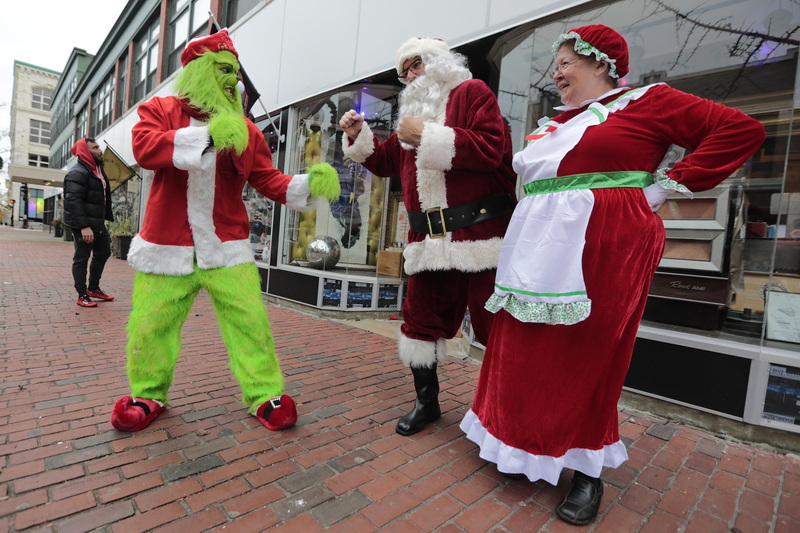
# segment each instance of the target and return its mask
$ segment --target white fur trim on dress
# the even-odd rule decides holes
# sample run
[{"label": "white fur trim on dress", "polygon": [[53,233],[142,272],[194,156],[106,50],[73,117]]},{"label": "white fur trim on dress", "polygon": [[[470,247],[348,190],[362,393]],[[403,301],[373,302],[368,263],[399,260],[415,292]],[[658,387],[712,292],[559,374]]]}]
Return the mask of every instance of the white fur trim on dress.
[{"label": "white fur trim on dress", "polygon": [[299,174],[293,176],[287,187],[286,196],[286,205],[288,208],[303,212],[313,211],[312,198],[309,185],[308,174]]},{"label": "white fur trim on dress", "polygon": [[362,163],[373,154],[375,148],[374,141],[374,135],[369,126],[364,122],[358,135],[351,145],[347,135],[342,135],[342,146],[344,155],[348,157],[352,160],[358,163]]},{"label": "white fur trim on dress", "polygon": [[531,454],[525,451],[506,444],[492,435],[485,429],[475,413],[470,409],[460,424],[460,427],[468,439],[479,446],[481,458],[495,463],[500,472],[525,474],[531,482],[542,479],[553,485],[557,486],[562,468],[577,470],[589,476],[599,478],[603,467],[616,468],[629,458],[623,442],[618,441],[599,450],[576,448],[568,450],[563,456],[557,457]]},{"label": "white fur trim on dress", "polygon": [[[210,138],[209,129],[207,125],[203,125],[195,126],[194,125],[176,130],[173,142],[173,163],[176,168],[184,170],[200,169],[203,165],[202,158],[203,152],[208,145]],[[193,119],[193,123],[201,124],[200,122]]]},{"label": "white fur trim on dress", "polygon": [[432,367],[434,363],[444,364],[447,353],[446,339],[440,337],[436,342],[413,339],[401,334],[398,340],[398,353],[400,359],[406,367],[410,366],[419,368],[424,367],[428,368]]},{"label": "white fur trim on dress", "polygon": [[434,123],[428,122],[424,126],[421,136],[421,141],[417,152],[416,165],[419,170],[430,170],[447,171],[452,168],[452,163],[455,157],[455,131],[449,127]]},{"label": "white fur trim on dress", "polygon": [[408,276],[422,271],[455,270],[466,272],[477,272],[497,268],[502,242],[501,237],[475,241],[452,241],[450,233],[446,237],[438,239],[427,237],[423,241],[411,243],[405,247],[403,252],[404,260],[404,270]]}]

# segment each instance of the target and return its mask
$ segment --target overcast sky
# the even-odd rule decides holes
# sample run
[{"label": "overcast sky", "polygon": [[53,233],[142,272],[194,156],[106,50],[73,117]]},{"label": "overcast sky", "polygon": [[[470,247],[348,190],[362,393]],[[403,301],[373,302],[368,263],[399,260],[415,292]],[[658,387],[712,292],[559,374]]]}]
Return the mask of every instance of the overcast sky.
[{"label": "overcast sky", "polygon": [[[126,5],[126,0],[76,1],[58,0],[4,0],[0,16],[0,153],[7,167],[11,142],[8,137],[10,124],[10,109],[13,87],[13,65],[15,60],[58,72],[63,70],[73,48],[80,48],[91,54],[96,53]],[[5,167],[0,174],[0,194],[5,194],[7,173]]]}]

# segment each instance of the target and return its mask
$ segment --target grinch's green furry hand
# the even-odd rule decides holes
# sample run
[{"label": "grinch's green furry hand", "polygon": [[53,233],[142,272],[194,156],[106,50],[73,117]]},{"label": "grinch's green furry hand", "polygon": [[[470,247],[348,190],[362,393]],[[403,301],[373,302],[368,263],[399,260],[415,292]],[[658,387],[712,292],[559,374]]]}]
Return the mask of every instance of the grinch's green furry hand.
[{"label": "grinch's green furry hand", "polygon": [[245,119],[242,115],[233,113],[222,113],[212,116],[209,120],[209,132],[217,150],[233,149],[237,155],[241,155],[248,145],[249,136]]},{"label": "grinch's green furry hand", "polygon": [[339,199],[340,187],[338,173],[329,163],[320,163],[311,166],[308,173],[309,189],[311,194],[316,197],[322,196],[327,198],[332,201]]}]

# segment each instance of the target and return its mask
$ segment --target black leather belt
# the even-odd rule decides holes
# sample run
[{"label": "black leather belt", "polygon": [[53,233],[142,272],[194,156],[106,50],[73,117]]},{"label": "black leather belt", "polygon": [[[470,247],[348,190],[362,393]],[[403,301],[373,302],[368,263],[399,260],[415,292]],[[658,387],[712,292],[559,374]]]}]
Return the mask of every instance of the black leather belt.
[{"label": "black leather belt", "polygon": [[450,231],[454,231],[507,214],[513,211],[515,204],[513,197],[509,194],[502,194],[480,199],[469,203],[447,208],[435,207],[422,212],[408,211],[408,218],[411,231],[426,234],[432,238],[442,238]]}]

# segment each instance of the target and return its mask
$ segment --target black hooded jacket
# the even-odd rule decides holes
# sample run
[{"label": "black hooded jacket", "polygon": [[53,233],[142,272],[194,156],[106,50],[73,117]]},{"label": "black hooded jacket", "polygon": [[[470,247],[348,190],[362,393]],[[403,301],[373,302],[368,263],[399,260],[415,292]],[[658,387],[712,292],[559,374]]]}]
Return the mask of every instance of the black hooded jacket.
[{"label": "black hooded jacket", "polygon": [[111,205],[111,198],[110,185],[104,171],[102,181],[95,176],[86,163],[79,159],[78,161],[67,174],[64,180],[65,203],[64,224],[71,228],[79,230],[85,227],[89,227],[96,232],[106,232],[104,220],[113,221],[113,215]]}]

